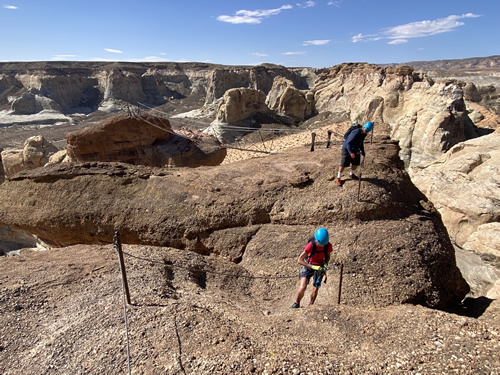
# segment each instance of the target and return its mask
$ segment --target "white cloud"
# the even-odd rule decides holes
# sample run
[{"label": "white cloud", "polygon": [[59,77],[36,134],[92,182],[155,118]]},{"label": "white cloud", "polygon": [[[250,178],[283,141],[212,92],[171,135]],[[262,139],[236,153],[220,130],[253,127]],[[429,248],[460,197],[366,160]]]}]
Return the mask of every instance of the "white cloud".
[{"label": "white cloud", "polygon": [[404,39],[396,39],[394,40],[393,40],[389,42],[388,43],[388,44],[393,45],[408,43],[408,40]]},{"label": "white cloud", "polygon": [[331,41],[329,40],[311,40],[309,41],[304,41],[302,45],[304,46],[317,45],[325,45],[329,43]]},{"label": "white cloud", "polygon": [[288,52],[280,53],[283,55],[301,55],[306,53],[302,51],[292,51]]},{"label": "white cloud", "polygon": [[268,55],[269,54],[254,52],[256,53],[253,53],[251,54],[259,57],[267,57]]},{"label": "white cloud", "polygon": [[105,51],[112,53],[120,54],[124,52],[123,51],[115,49],[104,48]]},{"label": "white cloud", "polygon": [[143,58],[138,61],[151,62],[157,62],[168,61],[170,60],[161,57],[153,56],[147,56]]},{"label": "white cloud", "polygon": [[76,57],[77,57],[77,55],[69,54],[59,54],[61,55],[56,55],[52,56],[51,60],[61,60],[72,59]]},{"label": "white cloud", "polygon": [[240,10],[236,11],[235,15],[230,16],[226,15],[222,15],[217,17],[218,21],[236,24],[260,24],[263,18],[266,18],[275,15],[279,14],[283,10],[290,9],[294,8],[290,5],[283,5],[282,7],[274,9],[248,11],[250,10]]},{"label": "white cloud", "polygon": [[316,4],[316,2],[310,0],[303,3],[297,3],[297,6],[301,8],[305,8],[314,7]]},{"label": "white cloud", "polygon": [[6,9],[9,9],[14,10],[19,8],[17,6],[9,5],[6,5],[2,6]]},{"label": "white cloud", "polygon": [[358,34],[353,37],[352,38],[352,42],[355,43],[361,41],[376,41],[382,39],[382,37],[378,36],[375,34],[370,34],[364,35],[360,33],[361,34]]},{"label": "white cloud", "polygon": [[343,1],[344,0],[341,0],[337,1],[330,1],[326,4],[329,6],[333,6],[332,5],[340,8],[340,6]]},{"label": "white cloud", "polygon": [[[405,40],[411,38],[425,37],[429,36],[453,31],[457,28],[464,25],[465,23],[459,20],[466,18],[476,18],[481,16],[471,13],[459,15],[451,15],[447,17],[434,20],[427,20],[409,23],[388,28],[377,34],[370,34],[366,35],[362,34],[358,34],[352,38],[352,42],[367,41],[371,41],[383,39]],[[400,43],[391,43],[395,45]]]}]

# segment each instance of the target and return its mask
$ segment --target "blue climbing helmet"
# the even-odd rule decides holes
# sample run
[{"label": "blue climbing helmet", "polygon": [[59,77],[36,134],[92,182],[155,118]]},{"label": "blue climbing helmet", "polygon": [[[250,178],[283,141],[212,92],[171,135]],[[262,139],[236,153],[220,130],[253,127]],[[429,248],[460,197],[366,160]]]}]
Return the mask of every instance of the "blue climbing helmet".
[{"label": "blue climbing helmet", "polygon": [[366,122],[364,125],[364,129],[368,132],[370,132],[373,128],[374,124],[371,122]]},{"label": "blue climbing helmet", "polygon": [[324,228],[320,228],[315,231],[314,237],[316,241],[319,245],[324,246],[329,243],[329,235],[328,231]]}]

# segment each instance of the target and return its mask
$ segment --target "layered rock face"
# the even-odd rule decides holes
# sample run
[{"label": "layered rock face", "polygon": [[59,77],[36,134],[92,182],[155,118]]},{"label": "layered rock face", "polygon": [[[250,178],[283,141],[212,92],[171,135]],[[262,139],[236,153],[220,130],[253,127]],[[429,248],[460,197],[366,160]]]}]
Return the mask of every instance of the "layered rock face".
[{"label": "layered rock face", "polygon": [[500,196],[500,129],[496,129],[495,133],[457,144],[453,147],[439,159],[412,176],[412,180],[416,185],[434,204],[441,214],[444,222],[452,239],[460,246],[500,258]]},{"label": "layered rock face", "polygon": [[414,168],[433,160],[457,143],[476,136],[475,132],[470,121],[466,121],[465,105],[462,88],[457,82],[436,82],[413,73],[413,69],[409,67],[384,68],[368,64],[342,64],[326,71],[319,77],[314,89],[316,108],[318,112],[330,111],[336,113],[347,113],[352,121],[362,122],[367,121],[390,123],[392,130],[391,137],[399,141],[401,148],[400,156],[408,168]]},{"label": "layered rock face", "polygon": [[[347,182],[343,189],[339,189],[325,171],[336,169],[339,146],[320,152],[311,153],[308,147],[299,147],[287,153],[243,161],[223,166],[170,171],[112,163],[76,163],[53,165],[34,171],[23,171],[0,186],[0,224],[25,230],[55,245],[111,243],[115,229],[120,231],[123,243],[167,246],[220,256],[244,263],[246,258],[258,259],[259,269],[248,268],[251,272],[268,274],[296,271],[296,257],[316,227],[324,226],[331,232],[331,240],[335,250],[334,261],[343,263],[346,280],[343,290],[346,303],[354,305],[374,303],[378,306],[403,303],[413,303],[442,308],[450,307],[462,299],[468,289],[456,266],[453,249],[440,218],[422,194],[412,185],[397,156],[397,144],[378,134],[369,152],[372,158],[363,171],[365,178],[360,201],[356,201],[356,182]],[[260,260],[272,254],[272,259]]]},{"label": "layered rock face", "polygon": [[[3,118],[1,123],[10,124],[22,121],[11,116],[22,114],[35,114],[47,108],[66,114],[82,113],[87,114],[98,110],[117,111],[121,103],[143,103],[153,106],[161,105],[175,99],[204,100],[208,105],[220,98],[229,88],[248,88],[269,93],[275,76],[282,76],[292,81],[299,89],[307,89],[314,79],[316,69],[295,70],[273,65],[253,67],[227,67],[213,64],[191,63],[105,63],[61,62],[41,63],[0,63],[0,109],[8,110],[9,118]],[[70,120],[70,118],[63,119],[53,117],[53,122]]]},{"label": "layered rock face", "polygon": [[498,71],[500,68],[500,55],[486,57],[455,60],[441,60],[429,62],[422,61],[407,63],[420,71],[425,71],[427,75],[435,80],[451,79],[465,82],[466,86],[464,90],[467,100],[478,103],[488,108],[494,109],[497,114],[500,114],[500,78]]},{"label": "layered rock face", "polygon": [[265,64],[257,67],[217,68],[210,72],[207,82],[207,92],[205,104],[209,104],[222,97],[228,89],[243,87],[261,91],[267,94],[271,91],[275,78],[282,77],[292,82],[294,86],[300,89],[308,89],[314,81],[316,69],[304,69],[300,71],[270,64]]},{"label": "layered rock face", "polygon": [[192,133],[183,135],[173,132],[168,120],[148,115],[133,116],[127,115],[117,115],[95,126],[71,133],[66,136],[67,148],[67,154],[72,161],[109,161],[156,167],[197,167],[201,165],[218,165],[223,161],[227,151],[221,148],[217,140],[209,136]]}]

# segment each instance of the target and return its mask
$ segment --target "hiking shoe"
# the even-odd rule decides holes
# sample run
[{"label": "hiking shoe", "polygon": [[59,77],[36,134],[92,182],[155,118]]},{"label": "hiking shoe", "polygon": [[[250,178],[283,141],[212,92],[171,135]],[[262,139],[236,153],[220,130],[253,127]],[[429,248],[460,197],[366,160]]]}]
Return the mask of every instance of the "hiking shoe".
[{"label": "hiking shoe", "polygon": [[342,183],[341,178],[337,178],[336,181],[336,183],[338,186],[342,186]]},{"label": "hiking shoe", "polygon": [[359,180],[359,177],[357,175],[353,173],[354,174],[350,174],[350,178],[355,180]]},{"label": "hiking shoe", "polygon": [[292,308],[300,308],[300,304],[296,302],[295,301],[291,307]]}]

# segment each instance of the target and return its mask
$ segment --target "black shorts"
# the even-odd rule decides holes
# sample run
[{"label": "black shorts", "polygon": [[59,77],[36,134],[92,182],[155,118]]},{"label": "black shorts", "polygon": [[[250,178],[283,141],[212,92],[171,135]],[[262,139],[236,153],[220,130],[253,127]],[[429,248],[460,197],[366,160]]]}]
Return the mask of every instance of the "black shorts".
[{"label": "black shorts", "polygon": [[355,154],[355,158],[353,160],[351,157],[347,149],[343,147],[342,148],[341,155],[341,159],[340,166],[343,167],[348,167],[352,164],[354,166],[359,166],[360,164],[360,154],[358,153]]}]

